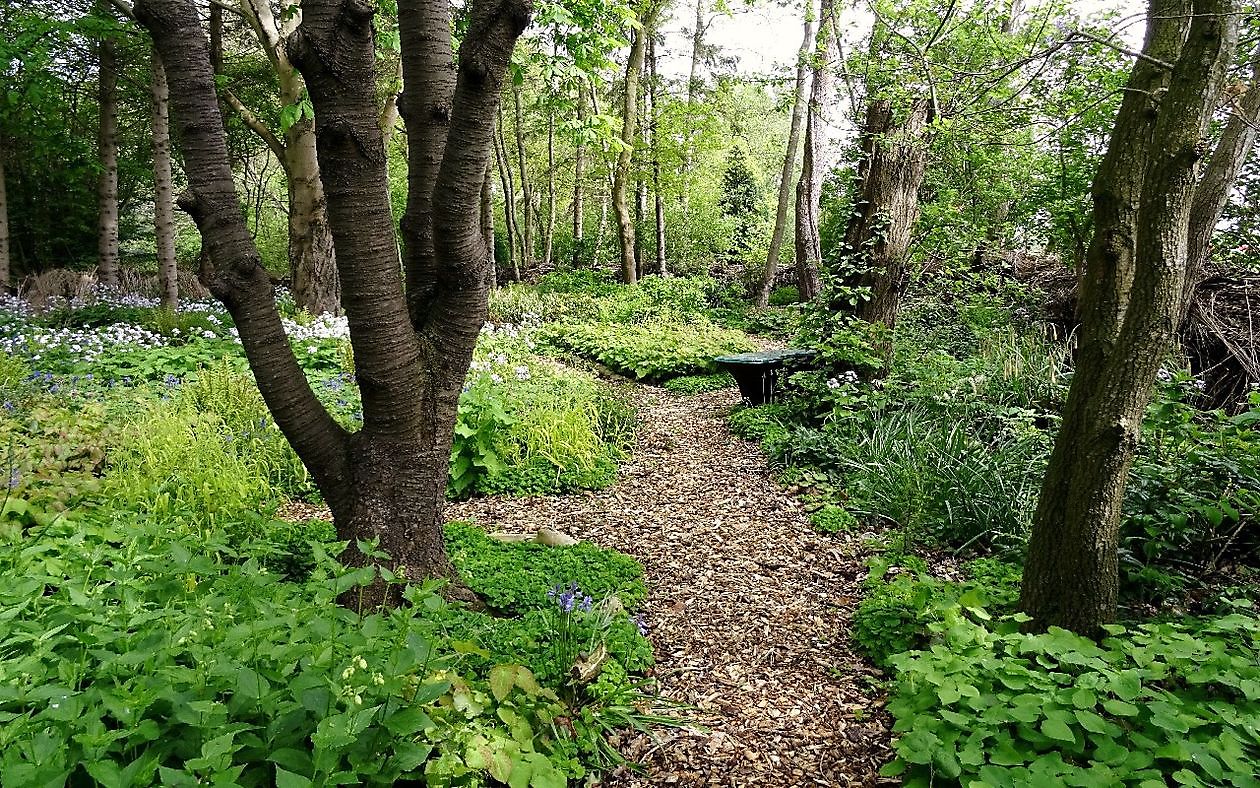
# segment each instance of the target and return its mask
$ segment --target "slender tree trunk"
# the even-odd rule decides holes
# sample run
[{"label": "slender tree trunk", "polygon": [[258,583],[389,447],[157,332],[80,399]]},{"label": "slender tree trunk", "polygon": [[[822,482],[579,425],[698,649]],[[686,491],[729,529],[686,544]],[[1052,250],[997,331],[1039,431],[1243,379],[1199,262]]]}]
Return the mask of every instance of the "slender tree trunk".
[{"label": "slender tree trunk", "polygon": [[169,91],[160,56],[154,51],[152,58],[152,118],[153,160],[155,191],[154,202],[155,213],[154,222],[159,281],[161,285],[162,305],[172,311],[178,307],[178,281],[173,214],[174,202],[169,125]]},{"label": "slender tree trunk", "polygon": [[7,146],[4,137],[0,134],[0,293],[10,292],[11,267],[9,230],[5,167]]},{"label": "slender tree trunk", "polygon": [[623,85],[621,146],[617,156],[612,193],[612,204],[617,219],[621,261],[621,279],[629,285],[638,281],[638,271],[636,256],[636,224],[627,198],[631,179],[631,166],[638,135],[637,123],[640,80],[644,65],[647,38],[651,35],[656,13],[655,0],[645,0],[639,7],[640,26],[634,29]]},{"label": "slender tree trunk", "polygon": [[1180,323],[1184,324],[1191,308],[1196,290],[1201,283],[1211,258],[1212,240],[1234,184],[1251,156],[1260,126],[1260,43],[1252,55],[1252,74],[1250,86],[1234,106],[1220,138],[1207,163],[1195,192],[1189,228],[1187,275],[1182,300]]},{"label": "slender tree trunk", "polygon": [[[575,269],[581,267],[584,251],[584,240],[585,150],[584,137],[580,136],[575,146],[574,163],[574,187],[572,213],[573,254],[572,265]],[[581,82],[577,85],[576,110],[580,134],[584,133],[586,114],[586,103]]]},{"label": "slender tree trunk", "polygon": [[654,272],[660,276],[668,276],[666,248],[666,229],[663,197],[661,191],[661,169],[658,115],[657,117],[659,88],[655,38],[649,41],[647,56],[648,74],[649,80],[647,98],[649,124],[647,131],[651,161],[652,190],[654,201],[655,253]]},{"label": "slender tree trunk", "polygon": [[821,245],[819,231],[819,210],[825,165],[824,161],[827,142],[826,111],[832,100],[832,67],[835,47],[831,17],[834,7],[834,0],[821,0],[818,29],[812,67],[812,85],[806,120],[804,150],[801,175],[796,194],[796,222],[795,245],[798,286],[801,298],[808,301],[817,297],[820,291]]},{"label": "slender tree trunk", "polygon": [[544,236],[544,254],[542,270],[548,271],[552,270],[553,260],[554,242],[557,220],[557,194],[556,171],[555,138],[555,111],[549,103],[547,111],[547,151],[548,159],[547,182],[547,221]]},{"label": "slender tree trunk", "polygon": [[521,261],[523,254],[522,234],[517,219],[515,200],[515,183],[506,147],[506,141],[503,129],[502,114],[501,112],[494,142],[496,159],[498,164],[504,195],[505,227],[509,242],[509,266],[513,281],[521,281]]},{"label": "slender tree trunk", "polygon": [[497,286],[497,274],[496,245],[493,210],[493,166],[487,165],[481,198],[481,228],[488,255],[487,276],[487,286],[491,288]]},{"label": "slender tree trunk", "polygon": [[98,90],[99,122],[98,151],[100,170],[98,181],[98,249],[97,278],[100,285],[110,288],[119,287],[118,145],[117,140],[117,78],[116,45],[108,36],[103,36],[98,44]]},{"label": "slender tree trunk", "polygon": [[693,166],[697,119],[695,112],[702,83],[700,72],[706,28],[705,17],[709,0],[695,0],[695,12],[691,38],[691,47],[686,99],[687,127],[683,148],[682,177],[680,199],[686,219],[689,219],[691,176]]},{"label": "slender tree trunk", "polygon": [[809,60],[815,37],[814,25],[815,19],[814,0],[806,0],[804,35],[799,52],[792,113],[787,147],[780,176],[776,214],[767,259],[755,296],[757,306],[765,308],[777,274],[780,256],[787,228],[797,157],[806,113],[810,68]]},{"label": "slender tree trunk", "polygon": [[524,117],[522,107],[522,85],[513,84],[513,93],[515,120],[514,126],[522,199],[522,244],[521,267],[527,270],[532,270],[535,263],[535,241],[534,237],[535,223],[532,186],[529,180],[524,132]]},{"label": "slender tree trunk", "polygon": [[1076,369],[1036,510],[1019,604],[1037,627],[1059,626],[1092,636],[1116,617],[1118,590],[1118,528],[1126,479],[1156,374],[1170,346],[1183,292],[1188,230],[1195,183],[1196,148],[1208,125],[1237,37],[1237,4],[1228,0],[1152,0],[1148,13],[1146,56],[1175,65],[1170,72],[1143,58],[1135,63],[1108,148],[1093,185],[1095,238],[1089,249],[1080,295],[1082,320]]},{"label": "slender tree trunk", "polygon": [[[906,256],[919,212],[918,192],[926,169],[927,149],[925,134],[930,106],[926,99],[912,101],[905,119],[895,119],[891,101],[874,99],[868,103],[866,124],[862,135],[863,158],[859,194],[845,236],[845,253],[861,273],[860,284],[869,290],[870,296],[857,309],[858,316],[869,323],[880,323],[890,328],[895,325],[906,277]],[[885,349],[885,355],[891,353],[891,346]]]},{"label": "slender tree trunk", "polygon": [[338,312],[340,305],[340,290],[336,267],[333,239],[326,213],[326,201],[316,149],[316,136],[313,123],[305,119],[294,124],[286,135],[283,164],[289,191],[288,231],[289,235],[289,261],[295,303],[314,314]]}]

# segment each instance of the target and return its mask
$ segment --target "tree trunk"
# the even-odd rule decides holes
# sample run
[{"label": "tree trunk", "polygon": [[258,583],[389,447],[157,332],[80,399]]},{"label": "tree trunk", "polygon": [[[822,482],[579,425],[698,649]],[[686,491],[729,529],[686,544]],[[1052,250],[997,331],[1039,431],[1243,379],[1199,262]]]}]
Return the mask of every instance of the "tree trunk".
[{"label": "tree trunk", "polygon": [[1108,148],[1093,185],[1095,234],[1086,262],[1080,297],[1083,304],[1077,364],[1035,515],[1019,604],[1037,629],[1056,625],[1092,636],[1116,617],[1118,590],[1118,529],[1126,479],[1156,374],[1170,346],[1184,284],[1187,242],[1199,141],[1206,131],[1237,37],[1237,4],[1226,0],[1156,0],[1150,4],[1145,54],[1175,66],[1171,73],[1145,58],[1135,63]]},{"label": "tree trunk", "polygon": [[[584,250],[584,238],[585,150],[584,137],[580,135],[575,147],[574,162],[574,190],[572,212],[573,253],[572,264],[575,269],[581,267]],[[576,104],[579,134],[585,134],[586,104],[582,85],[579,81],[577,88],[577,97]]]},{"label": "tree trunk", "polygon": [[857,314],[863,320],[892,328],[895,324],[906,276],[906,256],[919,210],[918,192],[926,168],[927,148],[924,137],[930,106],[928,100],[918,99],[911,103],[907,117],[899,121],[894,116],[891,101],[874,99],[868,103],[866,124],[862,134],[863,157],[859,195],[845,235],[845,253],[861,273],[860,284],[869,290],[869,298],[858,307]]},{"label": "tree trunk", "polygon": [[1185,323],[1197,289],[1211,260],[1212,240],[1234,184],[1250,157],[1260,129],[1260,43],[1252,55],[1252,80],[1240,100],[1236,100],[1220,138],[1207,163],[1195,192],[1189,228],[1187,272],[1179,324]]},{"label": "tree trunk", "polygon": [[637,140],[638,95],[645,58],[646,43],[654,25],[656,9],[655,0],[646,0],[638,5],[640,26],[634,28],[623,84],[622,128],[612,190],[612,206],[617,219],[622,281],[628,284],[637,283],[638,271],[636,256],[636,225],[628,200],[632,159]]},{"label": "tree trunk", "polygon": [[98,43],[98,83],[99,119],[98,152],[100,169],[98,180],[98,249],[97,278],[100,285],[115,289],[119,284],[119,225],[118,180],[117,105],[117,80],[116,45],[106,33]]},{"label": "tree trunk", "polygon": [[823,178],[825,174],[825,154],[827,142],[826,111],[832,100],[832,66],[834,61],[835,45],[831,20],[835,0],[821,0],[818,29],[812,67],[812,88],[807,113],[801,176],[797,185],[795,246],[798,287],[802,300],[812,300],[818,296],[820,289],[821,247],[819,231],[819,211]]},{"label": "tree trunk", "polygon": [[544,236],[544,252],[542,270],[546,272],[552,270],[553,260],[554,242],[557,219],[556,159],[555,150],[555,113],[549,101],[547,111],[547,153],[548,159],[547,182],[547,220]]},{"label": "tree trunk", "polygon": [[501,113],[494,142],[495,155],[499,170],[504,196],[505,229],[508,237],[509,265],[513,281],[521,281],[521,265],[522,249],[521,234],[517,219],[515,201],[515,183],[507,153]]},{"label": "tree trunk", "polygon": [[[514,126],[522,199],[522,219],[523,229],[521,234],[522,248],[520,267],[526,270],[532,270],[535,262],[534,253],[534,239],[535,219],[533,211],[533,191],[528,175],[527,161],[524,134],[524,119],[521,100],[522,88],[518,83],[513,85],[514,115],[515,121]],[[517,279],[521,277],[518,272]]]},{"label": "tree trunk", "polygon": [[288,232],[289,237],[288,250],[294,303],[314,314],[338,313],[340,305],[340,288],[337,274],[333,240],[326,213],[326,200],[317,155],[316,136],[313,123],[307,118],[292,125],[287,133],[283,161],[289,197]]},{"label": "tree trunk", "polygon": [[[404,0],[399,6],[410,108],[449,106],[447,143],[434,180],[425,185],[418,170],[409,172],[409,203],[422,191],[432,196],[429,215],[412,211],[407,241],[408,257],[424,247],[417,236],[430,224],[434,264],[432,271],[408,271],[420,291],[405,295],[390,210],[386,162],[374,90],[373,7],[363,0],[305,0],[302,23],[288,44],[305,77],[317,113],[316,140],[349,327],[363,403],[363,430],[347,435],[314,396],[284,334],[268,281],[239,210],[215,97],[209,54],[195,0],[136,0],[136,15],[150,32],[167,68],[191,190],[181,202],[200,227],[215,268],[211,288],[231,311],[262,394],[281,429],[313,475],[331,509],[339,537],[350,543],[342,559],[353,565],[380,565],[405,578],[450,577],[449,595],[468,598],[445,555],[441,526],[457,401],[486,312],[486,246],[478,217],[499,95],[513,44],[530,19],[526,3],[472,3],[458,78],[450,93],[433,94],[433,73],[424,59],[434,52],[417,41],[450,41],[449,5],[443,0]],[[345,601],[361,609],[400,602],[401,589],[380,579]],[[431,130],[413,113],[407,129],[413,147]],[[364,555],[356,545],[374,540],[390,558]]]},{"label": "tree trunk", "polygon": [[5,167],[6,159],[6,145],[4,137],[0,134],[0,294],[11,292],[11,268],[10,245]]},{"label": "tree trunk", "polygon": [[659,89],[660,85],[657,70],[656,42],[653,38],[649,43],[647,53],[648,79],[647,107],[649,121],[647,130],[651,160],[652,191],[654,200],[655,256],[654,272],[660,276],[668,276],[666,249],[666,223],[663,198],[661,191],[661,166],[657,116]]},{"label": "tree trunk", "polygon": [[705,18],[708,0],[695,0],[695,8],[694,23],[691,36],[691,48],[686,97],[687,128],[683,145],[682,158],[680,200],[685,217],[689,217],[691,174],[693,163],[697,121],[695,110],[702,83],[700,73],[706,27]]},{"label": "tree trunk", "polygon": [[169,119],[169,91],[160,56],[154,51],[152,58],[152,127],[155,194],[154,198],[156,251],[162,304],[165,308],[173,310],[178,306],[178,276],[176,256],[173,212],[174,204]]},{"label": "tree trunk", "polygon": [[798,150],[807,107],[807,89],[810,71],[809,59],[815,37],[814,26],[815,19],[814,0],[807,0],[804,25],[804,36],[799,51],[792,113],[787,147],[781,172],[775,220],[767,258],[755,297],[756,305],[763,308],[768,305],[769,294],[776,278],[780,255],[786,231]]},{"label": "tree trunk", "polygon": [[481,213],[480,217],[482,234],[487,248],[488,260],[487,286],[493,289],[497,284],[496,244],[493,211],[493,174],[492,167],[487,165],[481,198]]}]

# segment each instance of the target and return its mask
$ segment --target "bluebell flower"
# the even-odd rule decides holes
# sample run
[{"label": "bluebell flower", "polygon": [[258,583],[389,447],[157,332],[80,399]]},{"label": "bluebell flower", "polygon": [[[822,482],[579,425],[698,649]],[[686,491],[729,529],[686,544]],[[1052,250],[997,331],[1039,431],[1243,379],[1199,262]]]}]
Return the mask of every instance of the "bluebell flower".
[{"label": "bluebell flower", "polygon": [[15,467],[11,469],[8,481],[8,488],[11,490],[19,486],[22,477],[20,471]]}]

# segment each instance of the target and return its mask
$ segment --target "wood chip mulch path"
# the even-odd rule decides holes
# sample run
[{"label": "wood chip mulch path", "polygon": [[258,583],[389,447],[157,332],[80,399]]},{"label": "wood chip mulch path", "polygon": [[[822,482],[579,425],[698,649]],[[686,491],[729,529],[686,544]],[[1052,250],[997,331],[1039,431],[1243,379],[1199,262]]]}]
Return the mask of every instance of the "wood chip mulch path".
[{"label": "wood chip mulch path", "polygon": [[775,788],[896,784],[875,774],[891,756],[889,724],[877,673],[853,652],[847,633],[864,571],[861,538],[815,535],[799,503],[777,485],[759,448],[730,434],[724,420],[739,395],[732,389],[695,397],[677,397],[655,388],[635,386],[633,395],[640,409],[641,425],[637,450],[612,487],[600,492],[530,499],[478,499],[449,506],[449,518],[473,520],[490,530],[531,533],[545,524],[578,538],[631,554],[645,565],[649,594],[643,610],[658,659],[654,674],[662,696],[688,705],[689,727],[627,737],[618,746],[629,759],[644,764],[643,773],[620,769],[604,780],[603,788],[638,788],[642,786],[753,786]]}]

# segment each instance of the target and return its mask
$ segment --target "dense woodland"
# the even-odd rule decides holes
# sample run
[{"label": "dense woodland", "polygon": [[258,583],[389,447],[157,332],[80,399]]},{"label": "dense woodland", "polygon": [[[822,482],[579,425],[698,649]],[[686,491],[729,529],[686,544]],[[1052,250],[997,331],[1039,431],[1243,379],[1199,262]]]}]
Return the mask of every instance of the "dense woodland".
[{"label": "dense woodland", "polygon": [[[0,785],[626,785],[1260,786],[1260,348],[1260,213],[1260,11],[1239,1],[891,0],[32,0],[0,4],[0,347]],[[719,356],[796,349],[767,404],[744,401]],[[791,20],[793,57],[753,70],[719,31],[756,31]]]}]

